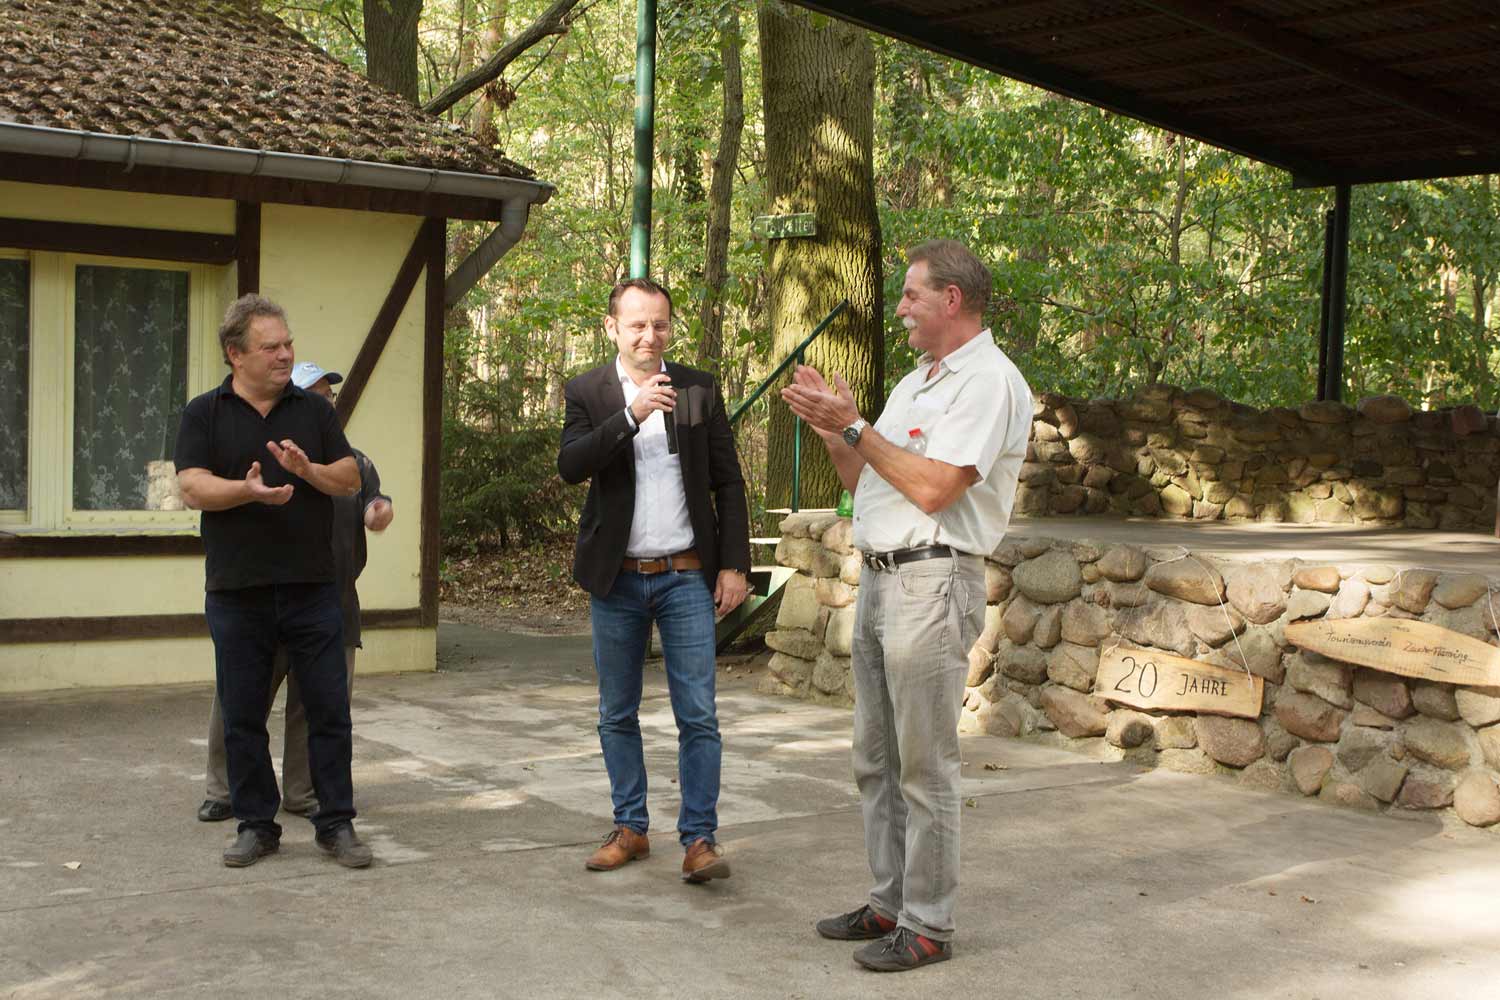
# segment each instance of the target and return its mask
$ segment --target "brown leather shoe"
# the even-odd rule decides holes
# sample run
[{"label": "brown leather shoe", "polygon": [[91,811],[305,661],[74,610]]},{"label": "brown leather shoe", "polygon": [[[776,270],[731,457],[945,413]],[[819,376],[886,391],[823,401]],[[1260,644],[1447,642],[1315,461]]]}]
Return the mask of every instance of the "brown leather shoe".
[{"label": "brown leather shoe", "polygon": [[700,883],[716,878],[728,878],[731,874],[729,863],[723,855],[723,847],[700,838],[687,847],[682,867],[682,879],[687,882]]},{"label": "brown leather shoe", "polygon": [[650,852],[649,841],[646,834],[637,832],[625,826],[618,826],[608,836],[600,847],[593,852],[586,862],[586,869],[597,871],[604,871],[616,869],[633,860],[648,858]]}]

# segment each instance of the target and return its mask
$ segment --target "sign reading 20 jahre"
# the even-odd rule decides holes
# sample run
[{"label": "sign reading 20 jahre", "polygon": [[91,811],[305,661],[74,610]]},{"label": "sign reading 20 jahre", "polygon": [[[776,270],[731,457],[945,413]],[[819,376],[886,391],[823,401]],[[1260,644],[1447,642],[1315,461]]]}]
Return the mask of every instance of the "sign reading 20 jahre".
[{"label": "sign reading 20 jahre", "polygon": [[1254,718],[1259,717],[1263,698],[1264,680],[1258,676],[1156,651],[1115,646],[1101,655],[1093,693],[1109,700],[1139,708],[1181,710]]}]

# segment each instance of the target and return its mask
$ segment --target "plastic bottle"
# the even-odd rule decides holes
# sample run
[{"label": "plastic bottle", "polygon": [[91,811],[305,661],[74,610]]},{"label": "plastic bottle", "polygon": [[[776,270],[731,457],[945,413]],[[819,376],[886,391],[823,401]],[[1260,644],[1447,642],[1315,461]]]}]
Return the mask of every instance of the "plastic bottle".
[{"label": "plastic bottle", "polygon": [[847,490],[843,490],[840,496],[836,510],[837,517],[852,517],[853,513],[853,501],[852,494]]},{"label": "plastic bottle", "polygon": [[920,428],[911,428],[908,433],[908,441],[904,449],[918,455],[925,455],[926,443],[926,438],[923,432]]}]

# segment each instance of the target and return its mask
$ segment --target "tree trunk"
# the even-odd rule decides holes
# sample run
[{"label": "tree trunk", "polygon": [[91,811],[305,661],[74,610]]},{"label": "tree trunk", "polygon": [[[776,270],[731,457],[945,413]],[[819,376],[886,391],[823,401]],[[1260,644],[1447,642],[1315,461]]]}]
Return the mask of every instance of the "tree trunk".
[{"label": "tree trunk", "polygon": [[724,320],[723,291],[726,284],[734,175],[738,164],[745,115],[741,66],[741,35],[738,9],[731,7],[726,13],[719,40],[723,72],[722,97],[723,112],[718,146],[713,165],[709,196],[709,213],[705,241],[704,295],[700,314],[702,331],[698,359],[699,365],[716,373],[720,372],[723,350],[723,330]]},{"label": "tree trunk", "polygon": [[[499,144],[498,130],[495,121],[497,114],[501,109],[495,99],[496,93],[490,86],[486,86],[480,99],[471,111],[470,128],[480,142],[493,147]],[[510,0],[491,0],[488,17],[484,19],[482,40],[480,50],[486,58],[499,51],[504,39]]]},{"label": "tree trunk", "polygon": [[[848,380],[863,416],[873,421],[883,405],[884,355],[880,228],[873,183],[873,142],[874,48],[866,31],[787,7],[777,0],[760,0],[759,22],[766,148],[765,182],[770,212],[777,214],[815,212],[817,236],[770,240],[768,313],[774,345],[769,363],[779,363],[841,299],[848,298],[851,308],[809,348],[806,360],[827,377],[836,372]],[[767,507],[790,502],[793,473],[793,414],[778,400],[772,400],[768,442]],[[817,435],[803,427],[801,507],[834,506],[840,491],[838,478]]]},{"label": "tree trunk", "polygon": [[367,76],[371,81],[404,97],[413,104],[418,103],[418,24],[423,0],[366,0],[363,9],[366,49]]}]

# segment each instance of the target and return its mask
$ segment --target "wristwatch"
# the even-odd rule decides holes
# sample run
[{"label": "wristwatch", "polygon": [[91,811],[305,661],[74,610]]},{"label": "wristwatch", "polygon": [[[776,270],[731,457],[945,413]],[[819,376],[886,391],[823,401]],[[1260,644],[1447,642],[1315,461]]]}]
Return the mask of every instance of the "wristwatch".
[{"label": "wristwatch", "polygon": [[861,418],[857,420],[852,424],[842,429],[842,434],[843,440],[848,446],[853,447],[857,446],[864,430],[868,426],[867,421]]}]

